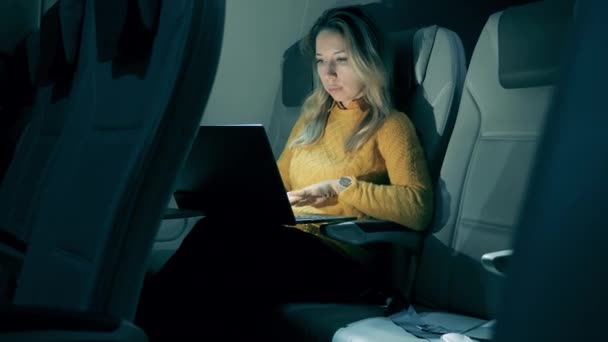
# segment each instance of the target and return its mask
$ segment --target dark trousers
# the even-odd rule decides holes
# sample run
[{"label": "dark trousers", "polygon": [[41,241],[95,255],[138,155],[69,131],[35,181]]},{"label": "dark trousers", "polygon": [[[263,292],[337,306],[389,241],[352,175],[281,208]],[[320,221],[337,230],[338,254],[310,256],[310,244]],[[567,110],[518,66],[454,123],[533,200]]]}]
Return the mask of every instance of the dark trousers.
[{"label": "dark trousers", "polygon": [[145,330],[152,342],[179,340],[180,336],[188,336],[188,340],[214,340],[214,336],[235,337],[241,334],[246,337],[270,335],[272,328],[272,318],[282,304],[297,302],[353,302],[364,298],[364,294],[375,286],[372,272],[366,262],[365,253],[356,246],[343,245],[322,237],[284,226],[262,226],[203,218],[198,222],[163,268],[143,287],[136,323]]}]

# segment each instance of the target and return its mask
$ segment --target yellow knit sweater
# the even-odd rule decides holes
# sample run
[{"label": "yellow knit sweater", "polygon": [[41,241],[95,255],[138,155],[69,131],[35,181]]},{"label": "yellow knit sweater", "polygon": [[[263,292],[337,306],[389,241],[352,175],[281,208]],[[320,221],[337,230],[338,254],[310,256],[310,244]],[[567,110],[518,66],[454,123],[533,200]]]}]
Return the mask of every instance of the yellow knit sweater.
[{"label": "yellow knit sweater", "polygon": [[337,204],[321,208],[303,207],[294,207],[294,212],[321,213],[356,216],[361,219],[368,218],[375,218],[394,222],[415,230],[423,230],[431,219],[433,207],[433,193],[426,160],[413,125],[405,114],[394,111],[386,119],[376,134],[354,153],[347,153],[344,148],[346,141],[364,115],[357,101],[352,101],[348,108],[340,108],[336,103],[332,106],[324,134],[318,142],[308,146],[292,148],[287,147],[303,126],[302,116],[296,123],[288,139],[286,146],[278,160],[278,166],[287,191],[296,190],[323,181],[348,176],[354,179],[353,183],[339,194]]}]

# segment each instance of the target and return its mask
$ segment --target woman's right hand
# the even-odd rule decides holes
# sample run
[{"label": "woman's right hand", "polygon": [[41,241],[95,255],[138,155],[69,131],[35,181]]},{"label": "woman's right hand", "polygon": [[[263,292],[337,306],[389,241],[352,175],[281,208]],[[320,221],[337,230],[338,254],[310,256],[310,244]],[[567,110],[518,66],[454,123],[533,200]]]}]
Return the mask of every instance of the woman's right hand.
[{"label": "woman's right hand", "polygon": [[322,207],[335,204],[337,200],[338,186],[338,179],[334,180],[330,180],[311,185],[302,189],[293,191],[287,193],[291,206],[305,206]]},{"label": "woman's right hand", "polygon": [[295,206],[296,206],[303,200],[303,196],[302,196],[295,192],[291,191],[292,192],[287,192],[288,200],[289,198],[290,205]]}]

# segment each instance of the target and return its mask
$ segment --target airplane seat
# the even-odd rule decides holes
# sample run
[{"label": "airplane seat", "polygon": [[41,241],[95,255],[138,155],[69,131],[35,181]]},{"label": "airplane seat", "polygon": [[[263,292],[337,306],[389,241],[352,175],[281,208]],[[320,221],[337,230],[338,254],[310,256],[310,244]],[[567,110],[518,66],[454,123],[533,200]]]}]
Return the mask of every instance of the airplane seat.
[{"label": "airplane seat", "polygon": [[[101,0],[81,1],[83,13],[74,61],[75,67],[66,87],[59,87],[58,78],[50,77],[47,82],[39,84],[34,104],[33,120],[16,158],[24,161],[21,172],[38,173],[31,188],[35,193],[23,193],[23,197],[32,196],[25,210],[26,223],[12,229],[28,239],[22,240],[25,253],[11,305],[0,308],[0,336],[3,341],[71,340],[146,341],[145,334],[132,324],[150,248],[172,192],[173,182],[192,144],[215,77],[223,33],[225,6],[224,1],[158,0],[130,0],[125,7],[117,7],[127,14],[111,12],[115,1]],[[123,26],[103,25],[123,16]],[[141,36],[145,42],[132,41]],[[74,1],[58,0],[60,4]],[[143,50],[132,49],[139,45]]]},{"label": "airplane seat", "polygon": [[[460,38],[455,32],[443,27],[434,25],[421,28],[392,32],[388,36],[391,48],[388,62],[391,78],[391,90],[394,106],[398,110],[405,113],[413,122],[425,154],[434,185],[436,185],[439,173],[456,118],[466,73],[466,63],[464,49]],[[413,278],[416,268],[423,233],[411,231],[400,225],[386,221],[372,219],[326,225],[323,232],[333,239],[366,246],[378,250],[383,257],[377,261],[383,273],[386,296],[394,298],[401,297],[405,302],[410,295]]]},{"label": "airplane seat", "polygon": [[[62,94],[69,85],[69,79],[73,76],[74,68],[73,57],[70,62],[62,47],[77,46],[77,36],[71,44],[67,42],[59,24],[66,8],[63,2],[50,4],[45,1],[33,7],[37,11],[44,10],[36,27],[26,35],[21,43],[26,72],[20,77],[27,77],[33,86],[32,91],[38,89],[32,100],[31,108],[24,115],[23,129],[13,153],[13,157],[0,184],[0,251],[2,268],[0,278],[2,283],[0,293],[0,302],[10,302],[14,290],[16,277],[25,253],[30,234],[29,225],[35,214],[34,204],[46,176],[47,167],[53,158],[53,152],[61,134],[66,120],[67,99]],[[80,25],[76,22],[76,27],[70,29],[77,31]],[[68,24],[74,24],[70,19]]]},{"label": "airplane seat", "polygon": [[[482,268],[481,258],[488,253],[511,248],[512,231],[517,221],[545,117],[554,92],[554,79],[559,66],[563,38],[568,30],[572,9],[567,5],[559,6],[547,1],[509,8],[490,16],[476,44],[468,70],[455,124],[441,169],[436,194],[437,204],[433,223],[424,239],[411,299],[414,312],[402,311],[388,317],[381,314],[352,322],[336,321],[335,325],[327,323],[328,317],[362,317],[360,310],[372,311],[367,306],[362,309],[348,305],[328,304],[292,304],[286,308],[286,321],[297,335],[337,341],[418,341],[420,337],[438,341],[443,331],[463,332],[477,340],[489,340],[492,336],[497,302],[503,278]],[[409,331],[404,328],[409,321]]]},{"label": "airplane seat", "polygon": [[[490,16],[478,41],[470,63],[458,116],[441,171],[440,178],[437,193],[439,203],[431,235],[426,237],[421,255],[412,298],[428,324],[439,325],[454,331],[469,331],[469,336],[481,340],[491,338],[493,323],[489,320],[495,316],[496,304],[501,286],[501,277],[486,271],[481,265],[481,257],[487,253],[511,248],[512,230],[518,218],[541,131],[554,88],[553,84],[561,50],[561,39],[566,31],[570,11],[541,2],[508,9]],[[402,333],[390,319],[386,317],[361,321],[338,331],[333,340],[341,341],[361,333],[371,341],[376,339],[372,331],[382,334]]]}]

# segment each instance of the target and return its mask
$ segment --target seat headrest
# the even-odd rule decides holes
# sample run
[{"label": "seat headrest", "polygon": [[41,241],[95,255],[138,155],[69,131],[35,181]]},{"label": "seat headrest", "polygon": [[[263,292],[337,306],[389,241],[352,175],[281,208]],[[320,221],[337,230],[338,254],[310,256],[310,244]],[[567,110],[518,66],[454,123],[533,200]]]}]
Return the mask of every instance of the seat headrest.
[{"label": "seat headrest", "polygon": [[438,27],[439,26],[434,25],[422,28],[405,30],[388,33],[389,47],[389,74],[391,78],[391,93],[395,108],[405,112],[405,106],[409,99],[410,92],[418,85],[424,81]]},{"label": "seat headrest", "polygon": [[95,0],[96,30],[96,35],[98,51],[98,57],[100,61],[108,61],[117,57],[128,58],[142,58],[149,53],[159,19],[161,4],[161,0]]},{"label": "seat headrest", "polygon": [[282,73],[283,77],[282,82],[282,102],[287,107],[298,107],[302,105],[304,100],[313,88],[313,68],[312,70],[310,59],[301,52],[298,41],[288,48],[283,55]]},{"label": "seat headrest", "polygon": [[59,15],[63,46],[66,60],[69,64],[73,64],[75,62],[78,49],[80,45],[82,26],[84,13],[85,7],[84,9],[85,2],[81,0],[64,0],[59,3]]},{"label": "seat headrest", "polygon": [[437,25],[431,26],[419,29],[414,35],[413,40],[413,52],[415,77],[417,84],[421,84],[425,80],[426,72],[434,43],[438,27]]},{"label": "seat headrest", "polygon": [[571,1],[544,1],[506,9],[501,15],[498,28],[499,81],[504,88],[516,88],[535,87],[549,85],[554,83],[560,66],[564,44],[572,22],[573,7]]}]

